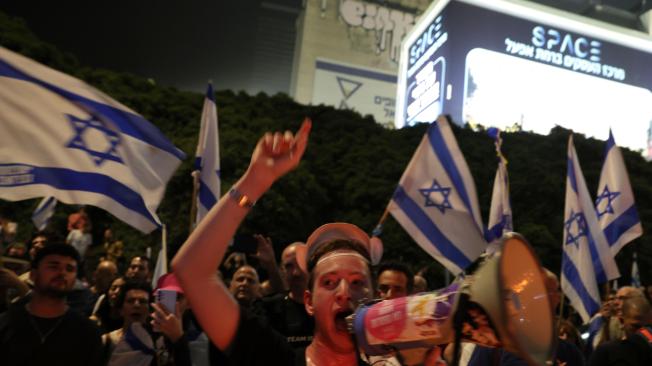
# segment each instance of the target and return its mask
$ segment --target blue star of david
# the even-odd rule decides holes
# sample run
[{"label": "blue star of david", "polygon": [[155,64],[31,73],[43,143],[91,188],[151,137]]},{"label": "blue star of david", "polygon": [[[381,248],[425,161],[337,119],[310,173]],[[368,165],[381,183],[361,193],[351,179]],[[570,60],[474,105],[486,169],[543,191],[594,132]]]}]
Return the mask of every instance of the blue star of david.
[{"label": "blue star of david", "polygon": [[[575,244],[576,247],[579,248],[579,241],[582,236],[587,236],[587,230],[588,226],[584,214],[581,212],[575,213],[571,209],[570,218],[564,223],[567,236],[565,244]],[[574,227],[576,230],[575,235],[573,232]]]},{"label": "blue star of david", "polygon": [[[598,196],[595,203],[597,212],[599,218],[608,213],[613,215],[614,211],[612,205],[612,204],[616,197],[620,196],[620,192],[615,191],[613,192],[609,191],[608,185],[605,185],[603,192]],[[600,203],[606,198],[607,202],[602,211],[600,208]]]},{"label": "blue star of david", "polygon": [[[86,152],[97,166],[102,165],[105,161],[110,160],[118,163],[125,164],[117,152],[117,146],[121,143],[120,135],[104,126],[101,122],[92,116],[88,119],[82,119],[72,115],[67,115],[76,135],[67,143],[66,147],[74,149],[78,149]],[[89,147],[84,137],[84,133],[90,129],[94,129],[102,133],[108,142],[108,146],[102,152]]]},{"label": "blue star of david", "polygon": [[[445,209],[451,209],[452,207],[449,201],[449,196],[451,192],[451,187],[442,187],[435,178],[430,188],[419,189],[420,193],[426,198],[425,203],[424,202],[425,207],[435,207],[439,209],[441,213],[445,213]],[[438,203],[431,198],[433,193],[440,193],[442,198],[443,199],[441,203]]]}]

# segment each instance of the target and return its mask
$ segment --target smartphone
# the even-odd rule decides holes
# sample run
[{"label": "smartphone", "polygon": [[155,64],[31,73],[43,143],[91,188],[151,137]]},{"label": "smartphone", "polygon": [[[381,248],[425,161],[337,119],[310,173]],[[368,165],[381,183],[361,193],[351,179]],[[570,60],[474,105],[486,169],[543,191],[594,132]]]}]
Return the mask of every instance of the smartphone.
[{"label": "smartphone", "polygon": [[169,312],[174,314],[176,311],[176,306],[177,292],[172,290],[159,289],[156,294],[157,302],[164,305]]},{"label": "smartphone", "polygon": [[252,254],[257,252],[258,242],[256,238],[252,235],[247,235],[239,234],[234,237],[232,245],[232,251],[239,252],[247,254]]}]

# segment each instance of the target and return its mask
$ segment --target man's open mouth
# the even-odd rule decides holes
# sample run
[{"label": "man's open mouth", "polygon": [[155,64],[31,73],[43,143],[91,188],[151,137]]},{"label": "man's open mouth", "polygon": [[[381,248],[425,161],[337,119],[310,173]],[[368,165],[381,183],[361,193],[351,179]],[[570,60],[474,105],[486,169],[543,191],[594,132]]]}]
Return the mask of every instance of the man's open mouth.
[{"label": "man's open mouth", "polygon": [[336,330],[343,332],[349,333],[348,325],[347,324],[346,317],[352,314],[352,310],[346,309],[338,311],[335,315],[335,322],[334,320]]}]

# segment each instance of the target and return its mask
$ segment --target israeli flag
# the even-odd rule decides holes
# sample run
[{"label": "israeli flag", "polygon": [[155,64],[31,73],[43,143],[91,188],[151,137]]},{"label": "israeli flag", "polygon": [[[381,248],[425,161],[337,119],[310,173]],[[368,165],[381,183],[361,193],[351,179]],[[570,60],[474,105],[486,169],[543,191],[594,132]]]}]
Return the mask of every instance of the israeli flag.
[{"label": "israeli flag", "polygon": [[499,160],[498,166],[494,181],[490,211],[487,231],[485,233],[486,240],[490,243],[501,238],[504,233],[513,231],[511,202],[510,201],[509,181],[507,169],[507,161],[503,155],[501,149],[502,140],[500,136],[500,130],[491,127],[488,131],[495,140],[496,149]]},{"label": "israeli flag", "polygon": [[193,174],[198,178],[197,210],[196,223],[199,223],[221,196],[220,186],[220,166],[219,143],[217,111],[212,85],[209,83],[204,101],[201,120],[200,133],[196,152],[195,165]]},{"label": "israeli flag", "polygon": [[588,322],[593,314],[600,309],[600,296],[598,284],[618,277],[619,273],[615,262],[603,233],[598,224],[597,216],[584,179],[571,134],[568,145],[568,159],[564,216],[563,248],[562,261],[562,289],[582,318],[584,322]]},{"label": "israeli flag", "polygon": [[32,220],[34,224],[38,231],[42,231],[46,228],[49,221],[53,215],[58,201],[53,197],[44,197],[34,211],[32,215]]},{"label": "israeli flag", "polygon": [[388,206],[388,210],[417,243],[428,253],[454,274],[458,274],[476,259],[486,248],[475,186],[470,171],[458,146],[446,117],[440,117],[436,122],[431,124],[408,165]]},{"label": "israeli flag", "polygon": [[0,47],[0,122],[3,130],[0,134],[0,198],[11,201],[51,196],[67,204],[90,204],[104,209],[123,221],[146,233],[160,226],[156,212],[168,181],[185,156],[154,126],[138,114],[96,89],[79,80]]},{"label": "israeli flag", "polygon": [[611,252],[615,256],[621,248],[629,242],[641,236],[643,231],[636,207],[628,175],[620,149],[615,143],[613,135],[610,129],[609,138],[607,142],[604,163],[601,172],[595,204],[600,226],[606,236]]}]

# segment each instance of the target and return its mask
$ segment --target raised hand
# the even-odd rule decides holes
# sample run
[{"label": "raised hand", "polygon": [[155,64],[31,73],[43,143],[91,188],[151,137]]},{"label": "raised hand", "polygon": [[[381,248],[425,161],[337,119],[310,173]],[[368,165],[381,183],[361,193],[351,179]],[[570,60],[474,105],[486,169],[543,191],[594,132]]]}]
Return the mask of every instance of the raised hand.
[{"label": "raised hand", "polygon": [[299,163],[307,146],[308,138],[311,129],[312,123],[310,119],[306,117],[295,136],[289,130],[282,134],[281,132],[267,133],[259,140],[255,149],[252,155],[251,161],[248,169],[248,173],[253,175],[259,182],[269,186],[282,176],[295,168]]}]

